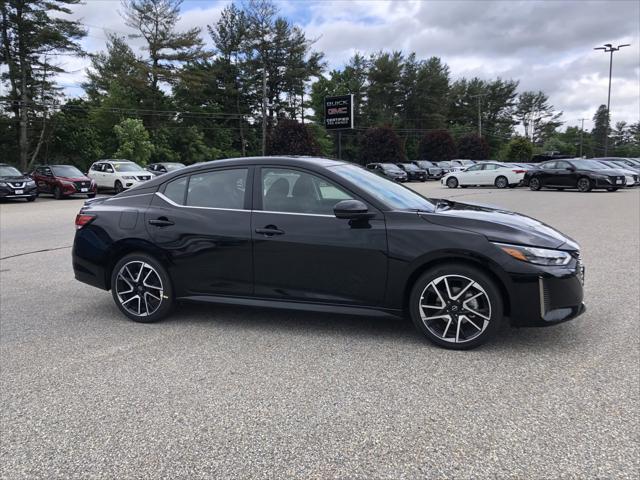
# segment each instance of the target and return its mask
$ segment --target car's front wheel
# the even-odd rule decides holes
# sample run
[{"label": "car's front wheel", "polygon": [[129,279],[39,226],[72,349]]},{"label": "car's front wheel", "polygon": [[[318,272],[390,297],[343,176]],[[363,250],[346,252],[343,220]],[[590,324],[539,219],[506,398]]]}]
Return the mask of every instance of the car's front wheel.
[{"label": "car's front wheel", "polygon": [[577,185],[577,187],[580,192],[586,192],[584,193],[591,191],[593,187],[591,181],[588,177],[582,177],[578,180]]},{"label": "car's front wheel", "polygon": [[59,200],[63,198],[63,196],[61,188],[58,186],[57,185],[54,189],[53,195],[55,199]]},{"label": "car's front wheel", "polygon": [[476,347],[490,339],[499,329],[503,314],[502,298],[499,290],[493,281],[479,269],[463,264],[453,263],[434,267],[421,275],[414,285],[409,299],[410,315],[415,325],[430,341],[445,348],[462,350]]},{"label": "car's front wheel", "polygon": [[124,189],[123,185],[122,184],[119,180],[117,180],[114,185],[114,189],[116,194],[117,194],[121,193]]},{"label": "car's front wheel", "polygon": [[454,177],[451,177],[447,179],[446,184],[448,188],[457,188],[458,184],[458,180]]},{"label": "car's front wheel", "polygon": [[168,315],[172,308],[174,300],[171,281],[165,268],[154,257],[141,253],[133,253],[125,256],[116,264],[112,272],[111,283],[112,295],[117,306],[127,317],[137,322],[148,323],[156,322]]},{"label": "car's front wheel", "polygon": [[618,190],[619,189],[615,187],[614,187],[607,188],[607,191],[610,192],[614,192]]}]

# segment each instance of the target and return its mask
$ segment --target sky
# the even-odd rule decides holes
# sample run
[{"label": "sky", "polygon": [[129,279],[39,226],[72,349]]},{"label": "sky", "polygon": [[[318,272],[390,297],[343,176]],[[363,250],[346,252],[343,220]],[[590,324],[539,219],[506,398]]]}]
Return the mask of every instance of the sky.
[{"label": "sky", "polygon": [[[564,126],[579,125],[579,119],[585,118],[585,129],[591,129],[594,112],[600,104],[606,104],[610,55],[592,49],[607,43],[632,45],[614,53],[611,104],[612,125],[619,121],[634,123],[640,121],[640,0],[578,1],[531,0],[517,1],[323,0],[275,0],[281,15],[302,27],[309,38],[316,40],[314,48],[325,53],[329,69],[340,69],[355,52],[367,54],[383,50],[400,50],[407,54],[414,51],[419,58],[440,57],[450,66],[452,78],[469,77],[515,79],[520,81],[519,90],[541,90],[548,94],[551,102],[563,115]],[[89,34],[82,42],[86,50],[93,53],[104,49],[107,33],[130,33],[119,15],[120,0],[85,0],[85,4],[74,7],[73,17],[84,22]],[[182,3],[180,28],[201,27],[206,43],[211,43],[205,25],[215,23],[228,1],[210,0],[187,0]],[[58,57],[69,72],[58,78],[68,96],[82,95],[81,85],[88,58]],[[137,52],[142,45],[133,41],[132,46]]]}]

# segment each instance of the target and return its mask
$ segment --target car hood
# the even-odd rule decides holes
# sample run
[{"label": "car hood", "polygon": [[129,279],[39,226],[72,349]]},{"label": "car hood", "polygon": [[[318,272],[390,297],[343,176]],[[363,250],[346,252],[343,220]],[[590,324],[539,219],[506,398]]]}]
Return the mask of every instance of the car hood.
[{"label": "car hood", "polygon": [[579,246],[574,240],[555,229],[533,218],[517,213],[490,207],[462,203],[441,199],[430,199],[436,206],[435,212],[426,216],[428,221],[442,225],[466,230],[481,234],[491,241],[548,248],[557,248],[569,250],[578,250]]},{"label": "car hood", "polygon": [[33,179],[30,177],[26,176],[22,175],[24,176],[0,176],[0,181],[7,182],[21,182],[30,181]]},{"label": "car hood", "polygon": [[76,181],[80,182],[84,182],[91,181],[91,179],[87,177],[65,177],[59,176],[55,178],[57,178],[60,180],[72,182],[76,182]]}]

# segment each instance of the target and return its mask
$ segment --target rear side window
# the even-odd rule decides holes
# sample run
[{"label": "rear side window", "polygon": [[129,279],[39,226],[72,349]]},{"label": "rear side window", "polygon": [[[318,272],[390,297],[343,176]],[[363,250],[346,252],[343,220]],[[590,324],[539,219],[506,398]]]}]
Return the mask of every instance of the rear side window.
[{"label": "rear side window", "polygon": [[555,169],[556,167],[557,162],[548,162],[550,163],[546,163],[540,166],[541,169],[549,170],[550,169]]},{"label": "rear side window", "polygon": [[192,175],[189,179],[186,205],[190,206],[214,208],[244,209],[244,202],[247,180],[248,169],[230,169],[228,170],[219,170]]},{"label": "rear side window", "polygon": [[186,189],[187,185],[188,177],[183,177],[175,180],[167,184],[164,191],[164,195],[172,201],[180,205],[184,205]]}]

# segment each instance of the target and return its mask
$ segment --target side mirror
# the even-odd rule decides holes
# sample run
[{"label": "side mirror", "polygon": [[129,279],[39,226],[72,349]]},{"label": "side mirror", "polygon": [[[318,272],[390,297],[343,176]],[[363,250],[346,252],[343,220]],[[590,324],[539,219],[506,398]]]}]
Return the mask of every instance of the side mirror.
[{"label": "side mirror", "polygon": [[362,202],[358,200],[343,200],[334,205],[334,213],[337,218],[342,219],[356,220],[359,219],[368,219],[374,217],[375,213],[368,212],[368,207]]},{"label": "side mirror", "polygon": [[575,168],[573,167],[566,167],[566,170],[571,172],[575,172]]}]

